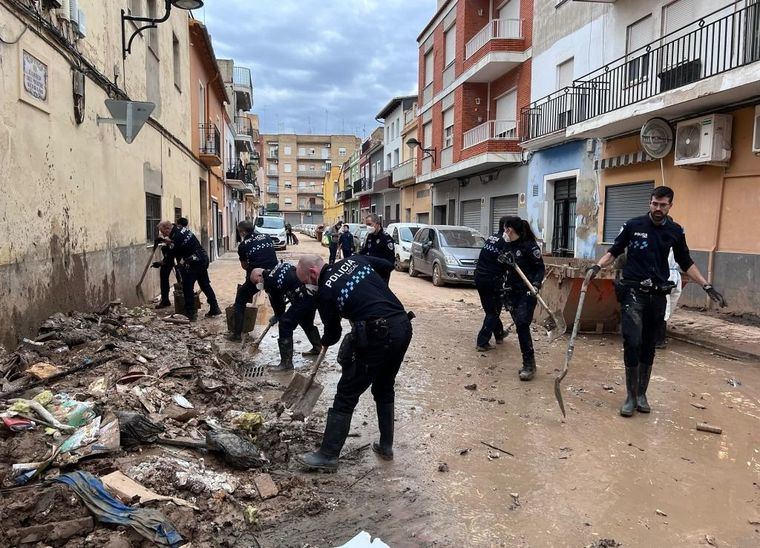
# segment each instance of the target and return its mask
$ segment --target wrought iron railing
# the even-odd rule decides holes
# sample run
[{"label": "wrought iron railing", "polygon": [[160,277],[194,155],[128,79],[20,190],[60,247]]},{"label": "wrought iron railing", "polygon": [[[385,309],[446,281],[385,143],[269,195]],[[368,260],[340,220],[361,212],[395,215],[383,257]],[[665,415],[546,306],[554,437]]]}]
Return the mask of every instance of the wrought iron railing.
[{"label": "wrought iron railing", "polygon": [[563,130],[568,126],[620,109],[660,94],[755,62],[760,60],[760,3],[753,3],[740,8],[744,1],[729,5],[685,26],[574,81],[572,85],[536,101],[521,111],[521,140],[525,141]]},{"label": "wrought iron railing", "polygon": [[199,123],[200,137],[200,154],[205,155],[220,156],[220,132],[214,123]]},{"label": "wrought iron railing", "polygon": [[252,81],[251,72],[249,68],[236,66],[233,69],[233,85],[238,86],[252,88]]},{"label": "wrought iron railing", "polygon": [[519,19],[497,19],[491,21],[482,28],[465,46],[465,59],[469,59],[472,56],[492,39],[519,39],[523,37],[522,26],[523,28],[523,20]]},{"label": "wrought iron railing", "polygon": [[252,124],[250,119],[244,116],[235,116],[235,123],[236,131],[238,135],[244,135],[253,138],[253,129]]}]

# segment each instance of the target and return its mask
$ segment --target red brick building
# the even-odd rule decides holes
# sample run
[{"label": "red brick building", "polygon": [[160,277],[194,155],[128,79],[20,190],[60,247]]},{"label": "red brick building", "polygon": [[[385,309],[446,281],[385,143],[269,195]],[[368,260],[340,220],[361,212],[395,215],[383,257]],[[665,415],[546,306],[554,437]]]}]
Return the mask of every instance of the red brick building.
[{"label": "red brick building", "polygon": [[519,214],[524,207],[527,172],[519,143],[519,111],[530,103],[533,0],[445,0],[438,3],[438,10],[419,37],[419,100],[418,138],[424,151],[421,155],[424,159],[418,163],[418,182],[433,184],[433,222],[437,224],[459,224],[469,226],[486,234],[493,232],[500,216],[506,214]]}]

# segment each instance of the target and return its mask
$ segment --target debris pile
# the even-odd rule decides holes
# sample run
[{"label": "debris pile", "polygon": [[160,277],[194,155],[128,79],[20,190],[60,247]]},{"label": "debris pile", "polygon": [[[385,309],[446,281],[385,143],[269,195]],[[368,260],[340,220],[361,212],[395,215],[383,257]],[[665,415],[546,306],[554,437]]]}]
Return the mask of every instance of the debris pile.
[{"label": "debris pile", "polygon": [[312,449],[315,435],[301,422],[289,422],[276,402],[283,388],[279,383],[245,374],[252,366],[240,352],[221,349],[205,327],[163,323],[150,309],[126,309],[114,301],[95,313],[55,314],[43,323],[35,340],[25,339],[13,353],[0,353],[0,545],[104,545],[118,535],[120,546],[142,546],[146,541],[162,546],[256,544],[255,534],[288,513],[319,513],[328,507],[310,485],[288,471],[292,453]]}]

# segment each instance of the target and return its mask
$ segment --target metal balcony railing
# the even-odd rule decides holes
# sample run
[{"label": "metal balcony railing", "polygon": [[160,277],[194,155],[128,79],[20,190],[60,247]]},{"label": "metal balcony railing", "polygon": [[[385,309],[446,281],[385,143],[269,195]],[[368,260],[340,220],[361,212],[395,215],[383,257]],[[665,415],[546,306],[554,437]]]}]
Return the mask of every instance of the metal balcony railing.
[{"label": "metal balcony railing", "polygon": [[523,20],[519,19],[497,19],[491,21],[478,32],[471,40],[467,42],[465,49],[465,59],[469,59],[492,39],[521,39],[523,36]]},{"label": "metal balcony railing", "polygon": [[323,191],[321,186],[297,186],[297,193],[302,194],[319,194]]},{"label": "metal balcony railing", "polygon": [[200,137],[200,155],[220,156],[220,132],[216,125],[212,123],[199,123]]},{"label": "metal balcony railing", "polygon": [[270,194],[279,194],[279,190],[278,187],[274,186],[269,186],[267,189],[267,193]]},{"label": "metal balcony railing", "polygon": [[233,85],[243,87],[252,88],[252,80],[250,68],[235,66],[233,68]]},{"label": "metal balcony railing", "polygon": [[677,88],[747,65],[760,60],[760,4],[751,4],[738,10],[739,1],[714,12],[608,64],[587,75],[575,80],[571,86],[538,100],[521,111],[521,140],[525,141],[563,130],[568,126],[605,114]]},{"label": "metal balcony railing", "polygon": [[244,116],[235,116],[235,123],[236,131],[238,135],[244,135],[253,138],[253,129],[252,124],[250,119]]},{"label": "metal balcony railing", "polygon": [[463,134],[463,148],[468,148],[489,140],[517,140],[517,125],[515,120],[490,120],[468,131]]}]

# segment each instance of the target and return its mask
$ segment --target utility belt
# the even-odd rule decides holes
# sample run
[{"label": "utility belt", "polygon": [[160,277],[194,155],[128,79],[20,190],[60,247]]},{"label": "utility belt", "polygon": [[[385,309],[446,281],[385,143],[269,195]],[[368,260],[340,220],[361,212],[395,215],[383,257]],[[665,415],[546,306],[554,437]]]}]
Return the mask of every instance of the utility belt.
[{"label": "utility belt", "polygon": [[356,364],[356,352],[366,349],[369,345],[369,341],[383,341],[388,338],[390,330],[389,326],[395,319],[406,318],[411,321],[416,315],[410,311],[408,312],[402,312],[392,315],[387,318],[381,318],[370,320],[352,322],[352,331],[343,336],[343,340],[338,351],[337,362],[341,365],[344,370],[344,375],[352,375]]},{"label": "utility belt", "polygon": [[642,281],[637,281],[621,279],[615,283],[618,287],[626,289],[634,289],[643,293],[655,295],[669,295],[676,285],[676,282],[669,281],[663,284],[656,283],[649,279]]}]

